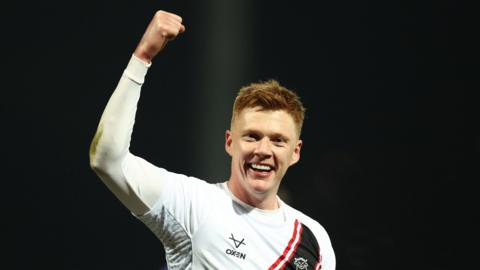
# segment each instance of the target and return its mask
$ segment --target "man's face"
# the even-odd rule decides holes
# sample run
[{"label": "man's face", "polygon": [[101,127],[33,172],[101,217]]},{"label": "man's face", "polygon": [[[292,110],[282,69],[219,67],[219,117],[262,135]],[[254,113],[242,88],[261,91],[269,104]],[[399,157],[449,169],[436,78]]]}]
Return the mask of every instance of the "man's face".
[{"label": "man's face", "polygon": [[232,124],[232,130],[226,131],[226,150],[232,158],[230,184],[231,188],[235,195],[248,201],[252,198],[259,200],[266,198],[275,198],[281,181],[289,166],[294,164],[300,159],[300,151],[302,143],[298,138],[296,127],[292,116],[282,110],[271,111],[269,110],[261,111],[259,107],[254,108],[246,108],[239,113]]}]

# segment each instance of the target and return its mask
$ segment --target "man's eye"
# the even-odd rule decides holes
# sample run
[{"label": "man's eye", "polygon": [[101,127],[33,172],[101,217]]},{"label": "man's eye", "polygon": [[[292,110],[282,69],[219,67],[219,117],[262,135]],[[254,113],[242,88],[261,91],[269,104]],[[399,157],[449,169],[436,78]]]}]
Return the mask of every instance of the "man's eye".
[{"label": "man's eye", "polygon": [[282,138],[280,137],[276,138],[275,139],[274,137],[273,142],[278,143],[282,143],[286,141]]},{"label": "man's eye", "polygon": [[257,136],[253,134],[248,134],[243,137],[248,141],[256,141],[258,136]]},{"label": "man's eye", "polygon": [[273,138],[272,141],[275,145],[279,146],[283,146],[286,142],[286,140],[284,138],[280,137],[276,138]]}]

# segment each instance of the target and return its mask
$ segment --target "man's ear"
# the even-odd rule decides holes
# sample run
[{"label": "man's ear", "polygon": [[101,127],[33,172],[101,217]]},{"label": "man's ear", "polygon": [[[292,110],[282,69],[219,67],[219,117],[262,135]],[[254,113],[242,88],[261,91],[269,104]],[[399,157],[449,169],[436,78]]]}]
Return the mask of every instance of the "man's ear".
[{"label": "man's ear", "polygon": [[291,165],[295,164],[296,163],[300,160],[300,154],[303,143],[301,139],[297,140],[294,150],[292,154],[292,158],[290,164]]},{"label": "man's ear", "polygon": [[230,130],[226,130],[225,135],[225,149],[227,153],[231,156],[232,156],[232,132]]}]

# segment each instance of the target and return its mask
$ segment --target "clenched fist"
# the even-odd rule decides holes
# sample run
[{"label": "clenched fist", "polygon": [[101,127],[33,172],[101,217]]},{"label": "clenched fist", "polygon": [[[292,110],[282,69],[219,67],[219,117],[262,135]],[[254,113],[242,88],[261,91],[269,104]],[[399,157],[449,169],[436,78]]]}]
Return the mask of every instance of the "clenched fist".
[{"label": "clenched fist", "polygon": [[182,23],[182,18],[175,14],[161,10],[156,12],[153,18],[149,24],[134,52],[134,55],[149,64],[153,58],[163,49],[168,41],[172,40],[180,34],[185,31],[185,27]]}]

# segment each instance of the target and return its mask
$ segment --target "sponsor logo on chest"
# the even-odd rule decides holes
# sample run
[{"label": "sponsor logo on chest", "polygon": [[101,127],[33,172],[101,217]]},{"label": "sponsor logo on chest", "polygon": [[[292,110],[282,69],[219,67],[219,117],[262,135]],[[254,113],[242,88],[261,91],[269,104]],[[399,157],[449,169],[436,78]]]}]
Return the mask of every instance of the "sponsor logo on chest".
[{"label": "sponsor logo on chest", "polygon": [[232,232],[231,235],[229,238],[233,243],[235,246],[235,248],[227,248],[225,251],[226,254],[237,258],[240,259],[245,260],[247,255],[247,254],[237,250],[238,249],[243,245],[247,245],[246,244],[243,237],[240,241],[239,239],[241,238],[236,239],[233,234]]}]

